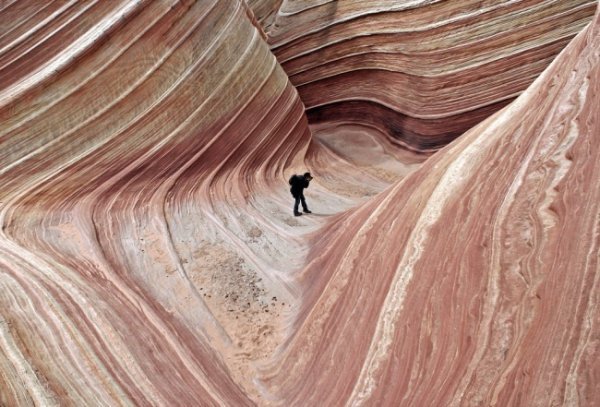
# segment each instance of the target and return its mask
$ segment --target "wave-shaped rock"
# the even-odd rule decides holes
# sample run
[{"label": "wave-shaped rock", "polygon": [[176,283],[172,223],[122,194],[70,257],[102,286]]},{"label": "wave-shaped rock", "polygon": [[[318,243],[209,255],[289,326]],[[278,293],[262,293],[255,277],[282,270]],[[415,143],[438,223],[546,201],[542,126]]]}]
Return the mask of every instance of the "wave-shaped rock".
[{"label": "wave-shaped rock", "polygon": [[[215,201],[237,202],[239,208],[270,181],[282,178],[283,170],[308,145],[309,131],[300,99],[258,31],[253,26],[241,1],[142,1],[41,2],[33,1],[2,2],[0,42],[0,271],[0,373],[1,405],[97,404],[143,404],[166,405],[226,404],[246,405],[251,403],[225,356],[238,329],[254,334],[261,328],[249,325],[260,316],[245,317],[223,329],[223,309],[237,304],[215,303],[217,279],[222,291],[243,283],[245,291],[238,296],[247,315],[260,308],[255,302],[265,296],[261,276],[232,249],[236,243],[220,244],[231,231],[222,232],[228,215],[234,220],[241,215],[231,208],[217,209]],[[232,272],[226,278],[214,270]]]},{"label": "wave-shaped rock", "polygon": [[597,405],[600,398],[595,378],[600,370],[598,344],[600,335],[598,295],[600,287],[600,120],[600,13],[592,25],[579,34],[548,68],[519,98],[429,159],[420,169],[351,213],[340,217],[314,242],[317,249],[303,277],[312,290],[299,314],[297,329],[279,359],[266,369],[269,384],[291,405],[392,405],[421,406],[470,405]]},{"label": "wave-shaped rock", "polygon": [[275,54],[299,91],[311,122],[357,123],[377,127],[416,150],[434,150],[440,148],[472,126],[510,102],[536,78],[575,34],[589,22],[597,4],[596,0],[534,1],[442,1],[420,0],[402,2],[385,0],[371,1],[338,1],[304,0],[300,1],[284,1],[274,24],[269,31],[269,40]]},{"label": "wave-shaped rock", "polygon": [[[433,130],[446,126],[454,133],[507,104],[590,15],[590,2],[560,1],[482,2],[490,8],[473,11],[475,2],[413,1],[407,9],[389,13],[391,2],[377,1],[382,13],[364,14],[367,2],[187,1],[131,1],[45,2],[22,0],[0,4],[0,404],[6,405],[495,405],[598,405],[598,279],[600,177],[599,102],[600,16],[578,36],[522,96],[430,158],[420,153],[452,139]],[[443,67],[435,76],[467,77],[467,52],[459,46],[442,53],[444,35],[472,32],[484,48],[471,68],[476,71],[496,57],[499,86],[474,86],[464,101],[443,102],[450,94],[443,84],[429,83],[440,91],[439,118],[422,118],[422,105],[404,100],[406,109],[371,98],[347,100],[342,107],[330,101],[309,112],[314,121],[309,128],[302,101],[263,38],[277,39],[287,28],[277,24],[303,16],[288,41],[273,43],[280,59],[285,52],[315,54],[309,41],[349,41],[341,28],[368,33],[391,16],[404,16],[406,47],[418,46],[417,26],[438,34],[431,56],[447,62],[436,65],[416,58],[412,63]],[[308,167],[316,176],[307,192],[312,215],[292,217],[287,177]],[[531,23],[509,41],[501,35],[514,17],[529,16],[536,9],[540,32]],[[324,10],[339,6],[340,15],[357,17],[332,24]],[[378,87],[392,90],[402,82],[383,74]],[[426,27],[441,10],[439,31]],[[523,68],[523,83],[512,82],[518,66]],[[514,48],[533,58],[526,65]],[[522,86],[511,95],[504,83]]]}]

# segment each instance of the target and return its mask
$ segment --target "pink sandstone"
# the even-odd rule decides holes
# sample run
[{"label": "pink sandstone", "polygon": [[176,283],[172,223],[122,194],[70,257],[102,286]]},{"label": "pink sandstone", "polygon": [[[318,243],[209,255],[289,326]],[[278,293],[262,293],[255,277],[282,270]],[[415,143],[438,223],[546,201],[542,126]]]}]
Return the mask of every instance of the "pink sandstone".
[{"label": "pink sandstone", "polygon": [[[598,303],[600,267],[600,14],[592,1],[328,1],[139,1],[125,0],[77,2],[20,0],[0,3],[0,405],[174,405],[591,406],[600,404],[600,315]],[[307,169],[316,176],[306,194],[314,214],[294,219],[286,179]],[[353,49],[378,49],[382,57],[355,58]]]},{"label": "pink sandstone", "polygon": [[269,41],[275,54],[301,95],[311,122],[353,123],[378,128],[403,146],[419,151],[436,150],[510,102],[537,77],[557,54],[591,19],[597,4],[596,0],[548,0],[483,2],[478,0],[447,1],[425,0],[401,1],[384,0],[362,1],[285,0],[282,4],[274,24],[268,28]]}]

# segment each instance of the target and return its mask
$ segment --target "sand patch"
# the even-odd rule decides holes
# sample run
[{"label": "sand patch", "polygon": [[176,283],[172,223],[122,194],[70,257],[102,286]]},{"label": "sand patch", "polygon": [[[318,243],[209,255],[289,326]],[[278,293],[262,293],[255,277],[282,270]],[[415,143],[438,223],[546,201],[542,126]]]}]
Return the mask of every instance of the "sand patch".
[{"label": "sand patch", "polygon": [[[268,286],[249,263],[230,248],[222,243],[208,243],[204,242],[193,253],[193,257],[186,265],[188,275],[210,310],[232,340],[231,346],[225,346],[225,359],[233,373],[249,392],[254,387],[250,384],[255,374],[252,363],[272,355],[276,347],[282,342],[282,314],[290,309],[290,303],[273,293]],[[258,235],[251,228],[247,234]]]}]

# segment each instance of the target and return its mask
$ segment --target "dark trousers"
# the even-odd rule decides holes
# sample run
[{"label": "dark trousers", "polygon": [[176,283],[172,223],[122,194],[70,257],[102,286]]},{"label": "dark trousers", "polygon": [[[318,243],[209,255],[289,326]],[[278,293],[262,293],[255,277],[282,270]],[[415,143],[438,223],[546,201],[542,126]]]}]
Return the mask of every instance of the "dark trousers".
[{"label": "dark trousers", "polygon": [[294,195],[295,200],[294,209],[294,213],[297,213],[298,211],[299,205],[301,202],[303,210],[306,211],[308,210],[305,199],[303,193],[301,193],[297,195]]}]

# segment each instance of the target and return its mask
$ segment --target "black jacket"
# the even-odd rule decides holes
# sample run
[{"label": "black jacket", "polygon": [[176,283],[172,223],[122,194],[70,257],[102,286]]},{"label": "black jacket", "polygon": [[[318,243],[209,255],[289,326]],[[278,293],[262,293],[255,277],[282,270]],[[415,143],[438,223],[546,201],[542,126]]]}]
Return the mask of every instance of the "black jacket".
[{"label": "black jacket", "polygon": [[303,194],[303,189],[307,188],[309,185],[310,181],[303,176],[301,175],[293,175],[289,180],[289,185],[290,183],[291,187],[290,191],[294,197],[299,196]]}]

